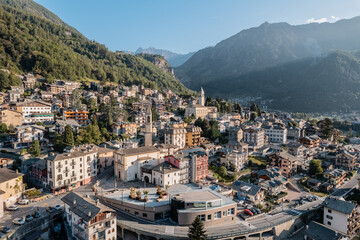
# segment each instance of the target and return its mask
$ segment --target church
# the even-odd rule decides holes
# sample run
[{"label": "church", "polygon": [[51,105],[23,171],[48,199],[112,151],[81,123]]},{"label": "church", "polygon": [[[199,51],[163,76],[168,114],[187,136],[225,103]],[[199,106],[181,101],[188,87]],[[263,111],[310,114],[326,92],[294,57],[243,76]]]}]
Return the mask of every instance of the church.
[{"label": "church", "polygon": [[218,116],[218,112],[216,107],[210,106],[205,106],[205,93],[203,89],[202,87],[200,93],[197,103],[197,104],[189,106],[185,109],[185,116],[189,116],[194,115],[197,120],[199,117],[203,119],[206,118],[217,118]]}]

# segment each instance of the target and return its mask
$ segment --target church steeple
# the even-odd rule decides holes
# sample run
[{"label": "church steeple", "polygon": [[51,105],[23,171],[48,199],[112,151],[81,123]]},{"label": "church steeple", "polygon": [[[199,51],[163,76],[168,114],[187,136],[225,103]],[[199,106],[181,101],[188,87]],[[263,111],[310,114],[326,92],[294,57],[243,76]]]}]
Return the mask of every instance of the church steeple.
[{"label": "church steeple", "polygon": [[150,103],[147,107],[145,117],[145,146],[152,146],[152,114],[151,105]]},{"label": "church steeple", "polygon": [[201,86],[200,95],[198,99],[198,104],[202,106],[205,106],[205,93],[202,87]]}]

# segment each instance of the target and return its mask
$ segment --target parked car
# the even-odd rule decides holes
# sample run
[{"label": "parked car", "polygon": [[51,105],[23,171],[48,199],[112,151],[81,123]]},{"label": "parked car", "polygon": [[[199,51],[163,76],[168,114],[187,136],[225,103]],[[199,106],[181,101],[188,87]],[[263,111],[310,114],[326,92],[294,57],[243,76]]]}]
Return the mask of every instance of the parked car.
[{"label": "parked car", "polygon": [[55,206],[56,211],[57,210],[61,210],[63,208],[58,204],[56,205]]},{"label": "parked car", "polygon": [[257,214],[260,214],[261,212],[262,211],[258,208],[254,207],[252,210],[256,211]]},{"label": "parked car", "polygon": [[251,208],[250,211],[255,215],[257,215],[258,214],[256,210],[253,208]]},{"label": "parked car", "polygon": [[24,225],[25,223],[24,219],[22,218],[15,218],[13,221],[14,224],[17,225]]},{"label": "parked car", "polygon": [[27,199],[20,199],[19,201],[18,199],[18,204],[21,205],[27,205],[31,202]]},{"label": "parked car", "polygon": [[303,205],[305,203],[304,200],[300,200],[299,203],[301,205]]},{"label": "parked car", "polygon": [[36,211],[31,215],[35,218],[39,218],[41,216],[39,212],[37,211]]},{"label": "parked car", "polygon": [[18,206],[16,205],[12,205],[5,208],[10,211],[14,211],[18,210]]},{"label": "parked car", "polygon": [[0,232],[0,239],[6,236],[5,235],[5,234]]},{"label": "parked car", "polygon": [[249,209],[245,209],[244,212],[246,214],[252,216],[254,215],[253,212],[252,213]]},{"label": "parked car", "polygon": [[26,217],[25,218],[27,222],[29,222],[33,220],[34,219],[32,215],[26,215]]},{"label": "parked car", "polygon": [[1,226],[0,228],[0,232],[4,233],[8,233],[12,230],[10,228],[5,226]]},{"label": "parked car", "polygon": [[56,209],[52,207],[48,207],[47,210],[49,213],[52,213],[56,211]]}]

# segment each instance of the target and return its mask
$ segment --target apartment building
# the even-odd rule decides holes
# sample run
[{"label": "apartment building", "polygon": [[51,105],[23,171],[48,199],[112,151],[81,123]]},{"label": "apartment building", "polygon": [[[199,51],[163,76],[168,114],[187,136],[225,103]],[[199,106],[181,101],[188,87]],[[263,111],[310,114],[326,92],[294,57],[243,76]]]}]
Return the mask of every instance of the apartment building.
[{"label": "apartment building", "polygon": [[11,103],[15,103],[19,101],[21,97],[21,93],[19,91],[13,90],[8,90],[8,96],[9,100]]},{"label": "apartment building", "polygon": [[66,152],[61,154],[51,154],[47,159],[47,173],[48,185],[52,190],[54,192],[64,192],[83,185],[87,184],[96,178],[98,170],[97,168],[98,164],[98,147],[92,144],[88,145],[83,145],[74,147],[70,149]]},{"label": "apartment building", "polygon": [[286,152],[282,152],[278,153],[275,153],[268,156],[269,162],[269,166],[272,167],[277,167],[281,169],[283,175],[289,177],[294,174],[297,170],[297,167],[300,162],[300,159]]},{"label": "apartment building", "polygon": [[129,137],[133,137],[136,136],[137,132],[137,124],[132,122],[117,122],[112,124],[113,133],[117,134],[115,135],[120,135],[125,134],[129,136]]},{"label": "apartment building", "polygon": [[360,209],[357,204],[335,198],[329,196],[323,203],[323,224],[326,226],[336,230],[343,234],[350,236],[354,236],[354,235],[359,233],[360,225]]},{"label": "apartment building", "polygon": [[90,198],[84,198],[77,194],[72,192],[70,192],[61,199],[64,203],[65,220],[71,228],[71,233],[73,238],[80,240],[95,240],[93,239],[116,240],[117,238],[117,234],[116,213],[113,209],[109,208],[102,204],[97,200]]},{"label": "apartment building", "polygon": [[341,151],[336,154],[335,163],[335,164],[338,168],[342,168],[348,170],[353,170],[355,166],[356,161],[356,157],[352,154],[344,150],[345,151]]},{"label": "apartment building", "polygon": [[196,126],[191,125],[186,127],[186,138],[185,142],[186,146],[192,147],[195,146],[199,146],[200,144],[200,139],[202,130],[201,128]]},{"label": "apartment building", "polygon": [[16,142],[12,142],[13,148],[17,149],[18,148],[23,148],[31,146],[31,145],[34,140],[38,140],[41,144],[45,139],[44,140],[44,135],[46,131],[45,127],[37,125],[23,125],[16,128],[15,131],[17,138]]},{"label": "apartment building", "polygon": [[320,144],[320,138],[318,136],[314,135],[305,137],[299,139],[299,142],[304,145],[304,146],[309,148],[318,147]]},{"label": "apartment building", "polygon": [[[21,193],[25,190],[25,186],[23,183],[23,174],[18,172],[19,171],[14,171],[7,168],[0,168],[0,194],[5,206],[9,206],[14,204],[21,195]],[[3,207],[1,206],[0,206],[1,209]]]},{"label": "apartment building", "polygon": [[48,121],[53,121],[54,119],[54,115],[52,112],[52,104],[41,101],[35,100],[33,101],[27,101],[19,103],[16,104],[16,108],[14,109],[18,112],[22,113],[23,119],[23,123],[32,123]]},{"label": "apartment building", "polygon": [[221,165],[222,164],[223,164],[228,167],[230,167],[230,166],[234,168],[234,171],[239,171],[247,166],[248,162],[248,156],[247,152],[244,152],[235,150],[228,153],[223,157],[220,158]]},{"label": "apartment building", "polygon": [[164,140],[165,144],[170,144],[175,145],[181,148],[183,148],[185,147],[186,137],[186,133],[187,133],[186,129],[182,128],[169,128],[165,130],[164,135]]},{"label": "apartment building", "polygon": [[287,128],[283,126],[279,125],[274,125],[272,126],[267,126],[263,127],[265,131],[265,136],[267,136],[270,143],[277,143],[286,144],[287,138]]},{"label": "apartment building", "polygon": [[63,112],[63,118],[66,122],[66,120],[74,120],[80,124],[80,125],[85,126],[89,123],[89,119],[88,114],[89,116],[89,111],[81,110],[68,110]]},{"label": "apartment building", "polygon": [[22,125],[22,120],[23,122],[22,115],[22,114],[23,113],[12,110],[6,109],[1,109],[0,112],[0,124],[6,124],[9,128],[9,126],[13,126],[16,127]]},{"label": "apartment building", "polygon": [[254,127],[246,127],[248,128],[243,128],[243,142],[247,143],[251,149],[255,150],[264,146],[265,142],[265,130],[260,128]]},{"label": "apartment building", "polygon": [[146,165],[142,166],[142,180],[147,183],[150,183],[164,187],[166,185],[170,186],[176,184],[180,184],[180,169],[170,163],[166,161],[154,166],[150,165]]}]

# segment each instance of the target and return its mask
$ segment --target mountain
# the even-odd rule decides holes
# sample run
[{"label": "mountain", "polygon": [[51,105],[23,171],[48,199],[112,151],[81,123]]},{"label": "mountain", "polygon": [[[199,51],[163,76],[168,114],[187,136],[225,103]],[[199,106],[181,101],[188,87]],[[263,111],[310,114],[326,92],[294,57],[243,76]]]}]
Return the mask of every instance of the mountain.
[{"label": "mountain", "polygon": [[171,76],[175,77],[174,72],[174,71],[170,65],[164,57],[160,55],[149,54],[145,53],[142,53],[135,55],[141,57],[148,61],[152,63],[156,66],[161,69],[166,73],[171,75]]},{"label": "mountain", "polygon": [[[189,60],[179,67],[174,69],[176,75],[184,84],[192,89],[197,90],[202,86],[209,95],[218,95],[223,97],[236,96],[260,97],[264,100],[269,100],[269,106],[286,106],[279,103],[284,99],[292,98],[290,90],[296,86],[302,87],[297,91],[304,91],[311,86],[310,79],[316,82],[322,80],[320,70],[325,72],[326,68],[312,69],[311,74],[305,76],[303,72],[307,67],[314,66],[301,62],[306,59],[306,63],[319,61],[323,62],[324,66],[331,67],[324,62],[328,54],[337,50],[350,51],[360,50],[360,16],[346,20],[341,20],[335,23],[310,24],[294,26],[284,23],[270,24],[266,22],[258,27],[244,30],[212,47],[203,49],[195,53]],[[295,105],[290,108],[281,108],[288,110],[298,111],[305,108],[309,111],[322,110],[313,106],[301,106]],[[302,73],[298,76],[283,67],[285,66]],[[339,70],[339,75],[335,75],[342,78],[346,77],[346,73]],[[271,88],[266,90],[262,85],[253,85],[260,82]],[[304,64],[304,68],[295,68],[295,64]],[[279,81],[280,76],[282,81],[280,85],[272,81]],[[323,85],[318,85],[319,90],[324,89]],[[318,101],[326,101],[329,99],[323,98]],[[350,63],[348,67],[355,67]],[[249,85],[256,89],[249,89]],[[311,105],[305,101],[304,105]],[[288,75],[280,75],[284,72]],[[273,86],[277,86],[276,92]]]},{"label": "mountain", "polygon": [[[36,15],[25,12],[27,6],[33,6],[37,7],[39,5],[13,5],[13,3],[32,3],[32,1],[25,0],[9,1],[7,5],[14,6],[21,9],[17,9],[0,4],[0,68],[6,68],[16,72],[23,72],[34,71],[50,80],[55,79],[83,80],[92,79],[96,79],[105,82],[113,82],[127,85],[140,84],[144,86],[161,90],[166,89],[170,89],[181,94],[190,94],[193,92],[188,89],[173,76],[160,69],[150,62],[141,57],[128,54],[122,54],[111,52],[103,45],[87,39],[77,31],[58,21],[50,14],[41,8],[35,8],[40,10],[35,13]],[[49,17],[54,20],[48,20]]]},{"label": "mountain", "polygon": [[169,51],[168,50],[156,49],[152,47],[150,47],[145,49],[143,48],[138,48],[135,52],[134,54],[145,53],[149,54],[160,55],[164,57],[169,63],[172,67],[177,67],[181,65],[187,61],[194,53],[195,52],[191,52],[186,54],[180,54]]},{"label": "mountain", "polygon": [[360,109],[360,52],[351,52],[337,51],[321,57],[303,59],[258,71],[247,73],[235,78],[223,78],[222,81],[212,81],[205,90],[209,92],[216,92],[221,96],[226,96],[233,99],[252,99],[257,96],[263,105],[271,106],[272,108],[295,112],[336,112],[354,109]]}]

